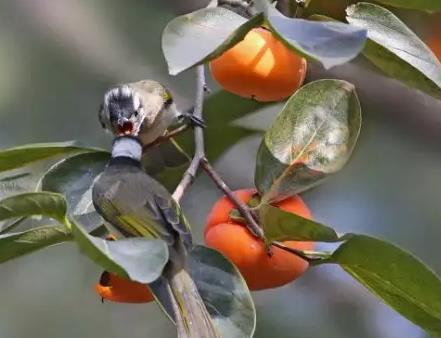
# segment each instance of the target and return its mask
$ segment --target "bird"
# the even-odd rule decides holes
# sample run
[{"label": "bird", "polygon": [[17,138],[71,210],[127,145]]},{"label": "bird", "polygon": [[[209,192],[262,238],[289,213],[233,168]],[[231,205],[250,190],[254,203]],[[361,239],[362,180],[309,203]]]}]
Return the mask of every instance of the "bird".
[{"label": "bird", "polygon": [[160,303],[166,307],[173,309],[174,319],[180,333],[179,337],[199,337],[214,338],[219,336],[202,299],[190,274],[188,265],[189,253],[193,245],[190,227],[178,204],[164,186],[146,173],[141,166],[142,144],[138,137],[131,135],[123,135],[114,139],[111,158],[107,166],[94,182],[92,189],[92,199],[94,207],[104,220],[125,237],[140,237],[160,239],[164,240],[168,245],[170,258],[160,279],[152,284],[151,288],[156,297],[161,298]]},{"label": "bird", "polygon": [[136,82],[116,85],[105,92],[104,98],[99,110],[99,120],[103,128],[109,131],[116,136],[137,134],[143,145],[147,145],[151,144],[160,137],[164,135],[169,127],[179,123],[185,123],[192,126],[206,127],[203,120],[193,115],[190,111],[183,112],[179,111],[173,99],[171,92],[159,82],[152,80],[144,80]]}]

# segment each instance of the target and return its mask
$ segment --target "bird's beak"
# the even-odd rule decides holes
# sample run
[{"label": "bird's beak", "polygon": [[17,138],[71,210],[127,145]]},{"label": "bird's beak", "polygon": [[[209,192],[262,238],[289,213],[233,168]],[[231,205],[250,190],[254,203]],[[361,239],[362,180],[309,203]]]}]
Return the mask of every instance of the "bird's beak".
[{"label": "bird's beak", "polygon": [[123,116],[119,116],[117,121],[118,125],[122,127],[123,126],[128,122],[130,122],[128,118],[127,120],[127,118]]}]

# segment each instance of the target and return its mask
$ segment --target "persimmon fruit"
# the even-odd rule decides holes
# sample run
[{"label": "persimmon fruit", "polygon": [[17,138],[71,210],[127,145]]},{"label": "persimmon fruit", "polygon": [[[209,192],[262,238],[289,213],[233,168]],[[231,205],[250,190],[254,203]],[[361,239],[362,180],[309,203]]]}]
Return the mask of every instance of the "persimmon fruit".
[{"label": "persimmon fruit", "polygon": [[306,60],[287,47],[268,30],[264,28],[254,28],[247,34],[243,40],[217,58],[211,61],[209,65],[213,78],[226,90],[240,96],[266,102],[282,100],[295,92],[304,83],[307,67]]},{"label": "persimmon fruit", "polygon": [[437,35],[432,35],[434,36],[430,36],[427,40],[427,44],[433,52],[440,62],[441,62],[441,38]]},{"label": "persimmon fruit", "polygon": [[[241,273],[251,290],[260,290],[282,286],[296,279],[304,273],[309,265],[306,261],[293,254],[272,246],[272,255],[268,255],[267,249],[262,241],[254,237],[245,226],[231,219],[230,213],[234,206],[226,197],[222,197],[213,206],[208,216],[204,233],[204,237],[206,245],[221,252],[234,263]],[[276,204],[280,209],[311,219],[311,212],[300,197],[296,196],[284,200]],[[301,250],[310,250],[314,248],[314,243],[309,242],[287,241],[282,243],[289,247]],[[256,192],[252,189],[235,191],[235,195],[244,202],[248,202]]]},{"label": "persimmon fruit", "polygon": [[101,276],[99,283],[95,285],[95,289],[98,295],[104,300],[122,303],[147,303],[154,300],[152,293],[146,285],[120,277],[116,274],[105,271]]}]

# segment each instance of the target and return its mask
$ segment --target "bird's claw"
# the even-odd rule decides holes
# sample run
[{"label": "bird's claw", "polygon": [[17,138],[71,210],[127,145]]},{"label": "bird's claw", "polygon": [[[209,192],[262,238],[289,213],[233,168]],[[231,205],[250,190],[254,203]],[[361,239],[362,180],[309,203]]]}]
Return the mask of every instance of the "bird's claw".
[{"label": "bird's claw", "polygon": [[193,127],[197,127],[206,128],[207,126],[204,120],[201,118],[195,116],[191,113],[187,112],[182,114],[181,117],[183,119]]}]

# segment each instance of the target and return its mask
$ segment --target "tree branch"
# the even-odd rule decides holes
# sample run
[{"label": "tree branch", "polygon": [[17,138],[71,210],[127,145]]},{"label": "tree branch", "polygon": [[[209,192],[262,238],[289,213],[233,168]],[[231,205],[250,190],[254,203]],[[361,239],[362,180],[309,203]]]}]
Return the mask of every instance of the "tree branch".
[{"label": "tree branch", "polygon": [[[217,186],[233,203],[247,222],[247,226],[254,235],[259,238],[263,238],[263,232],[247,205],[237,198],[220,176],[211,165],[205,155],[204,142],[204,133],[203,128],[196,126],[194,130],[194,137],[195,151],[194,156],[189,166],[175,190],[172,197],[179,203],[185,192],[193,182],[196,176],[199,167],[202,167],[207,174]],[[205,90],[205,72],[204,65],[201,65],[196,68],[196,92],[195,105],[193,114],[199,119],[203,119],[203,106]]]},{"label": "tree branch", "polygon": [[[180,182],[176,188],[172,196],[179,203],[188,187],[193,183],[200,165],[201,159],[205,156],[203,128],[199,126],[194,126],[194,134],[195,154],[189,166],[183,176]],[[193,113],[196,118],[203,119],[203,104],[206,84],[205,83],[205,72],[204,65],[200,65],[196,67],[196,93],[194,109]]]},{"label": "tree branch", "polygon": [[231,201],[235,205],[237,209],[244,218],[249,229],[255,236],[262,239],[264,238],[264,234],[262,229],[257,222],[255,218],[247,205],[235,196],[233,192],[224,181],[221,177],[214,169],[211,165],[206,157],[203,157],[201,161],[201,165],[206,173],[212,180],[216,185]]},{"label": "tree branch", "polygon": [[228,6],[234,8],[239,8],[243,14],[250,18],[257,14],[257,12],[253,7],[253,0],[218,0],[218,5],[221,6]]}]

